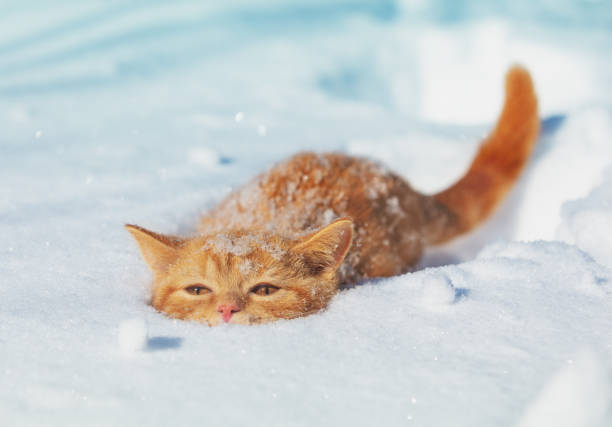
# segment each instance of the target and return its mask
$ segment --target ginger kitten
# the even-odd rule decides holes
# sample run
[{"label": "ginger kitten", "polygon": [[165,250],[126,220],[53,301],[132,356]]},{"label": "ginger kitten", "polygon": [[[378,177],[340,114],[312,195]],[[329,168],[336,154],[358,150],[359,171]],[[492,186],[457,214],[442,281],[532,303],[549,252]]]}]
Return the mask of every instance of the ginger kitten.
[{"label": "ginger kitten", "polygon": [[158,234],[134,225],[125,225],[137,242],[143,257],[154,273],[152,304],[156,309],[176,318],[204,321],[213,326],[221,322],[251,324],[303,316],[324,309],[340,287],[368,278],[392,276],[410,271],[419,260],[426,246],[443,243],[473,228],[489,216],[517,179],[531,152],[539,130],[537,100],[529,73],[521,67],[513,66],[506,76],[506,98],[502,113],[492,133],[482,144],[467,173],[451,187],[435,195],[425,195],[414,191],[406,181],[380,164],[369,160],[337,153],[320,154],[300,153],[278,164],[229,196],[202,219],[197,236],[184,238]]}]

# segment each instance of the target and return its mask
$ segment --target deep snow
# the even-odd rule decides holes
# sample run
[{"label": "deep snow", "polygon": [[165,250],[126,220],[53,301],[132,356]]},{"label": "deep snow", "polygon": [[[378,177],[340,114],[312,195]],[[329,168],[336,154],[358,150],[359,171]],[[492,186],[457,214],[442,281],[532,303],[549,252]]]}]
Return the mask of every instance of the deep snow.
[{"label": "deep snow", "polygon": [[[612,67],[611,7],[604,2],[531,2],[431,1],[232,1],[219,2],[13,2],[0,6],[0,425],[273,425],[564,426],[609,426],[612,422]],[[167,319],[146,305],[150,275],[123,224],[130,221],[164,233],[189,233],[195,229],[199,215],[234,188],[278,160],[299,150],[338,150],[380,159],[425,192],[444,188],[462,173],[500,108],[504,69],[518,60],[533,72],[544,120],[543,133],[527,172],[495,217],[472,235],[427,253],[420,272],[364,284],[339,294],[327,311],[305,318],[252,327],[212,327]]]}]

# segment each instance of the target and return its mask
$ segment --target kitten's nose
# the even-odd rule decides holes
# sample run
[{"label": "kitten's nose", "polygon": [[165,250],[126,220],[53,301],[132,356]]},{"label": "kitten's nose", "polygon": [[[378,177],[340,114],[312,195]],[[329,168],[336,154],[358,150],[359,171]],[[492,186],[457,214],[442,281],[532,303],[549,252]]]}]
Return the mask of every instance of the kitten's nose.
[{"label": "kitten's nose", "polygon": [[234,313],[240,311],[240,309],[234,304],[221,304],[217,307],[217,311],[222,314],[221,315],[223,319],[226,323],[229,322],[229,321]]}]

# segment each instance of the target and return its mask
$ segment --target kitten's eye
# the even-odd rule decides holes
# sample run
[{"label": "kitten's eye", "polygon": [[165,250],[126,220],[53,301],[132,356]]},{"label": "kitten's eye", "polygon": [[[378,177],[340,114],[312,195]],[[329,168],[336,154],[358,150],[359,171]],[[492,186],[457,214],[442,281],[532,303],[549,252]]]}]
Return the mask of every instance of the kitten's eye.
[{"label": "kitten's eye", "polygon": [[251,288],[250,292],[256,294],[256,295],[265,296],[272,294],[278,291],[280,288],[276,286],[269,284],[259,284]]},{"label": "kitten's eye", "polygon": [[209,288],[201,284],[195,284],[197,285],[192,285],[185,288],[184,288],[187,293],[194,295],[201,295],[206,294],[211,292],[213,291]]}]

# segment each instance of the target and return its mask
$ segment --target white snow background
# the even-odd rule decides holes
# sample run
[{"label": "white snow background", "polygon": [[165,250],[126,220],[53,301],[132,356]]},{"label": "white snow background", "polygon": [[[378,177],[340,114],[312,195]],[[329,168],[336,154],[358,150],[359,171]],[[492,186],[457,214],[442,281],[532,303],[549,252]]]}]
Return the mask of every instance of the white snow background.
[{"label": "white snow background", "polygon": [[[9,1],[0,4],[0,426],[50,425],[363,426],[545,426],[600,427],[612,425],[612,33],[612,6],[606,1],[513,1],[328,0],[191,2],[187,1]],[[136,223],[163,233],[193,233],[200,215],[229,192],[275,162],[300,150],[341,151],[380,159],[425,192],[443,189],[464,172],[481,138],[493,124],[501,105],[504,72],[515,61],[531,69],[542,106],[543,132],[527,171],[495,217],[472,235],[427,254],[419,272],[370,282],[338,294],[327,311],[309,317],[259,326],[212,327],[168,319],[147,305],[150,275],[123,223]]]}]

